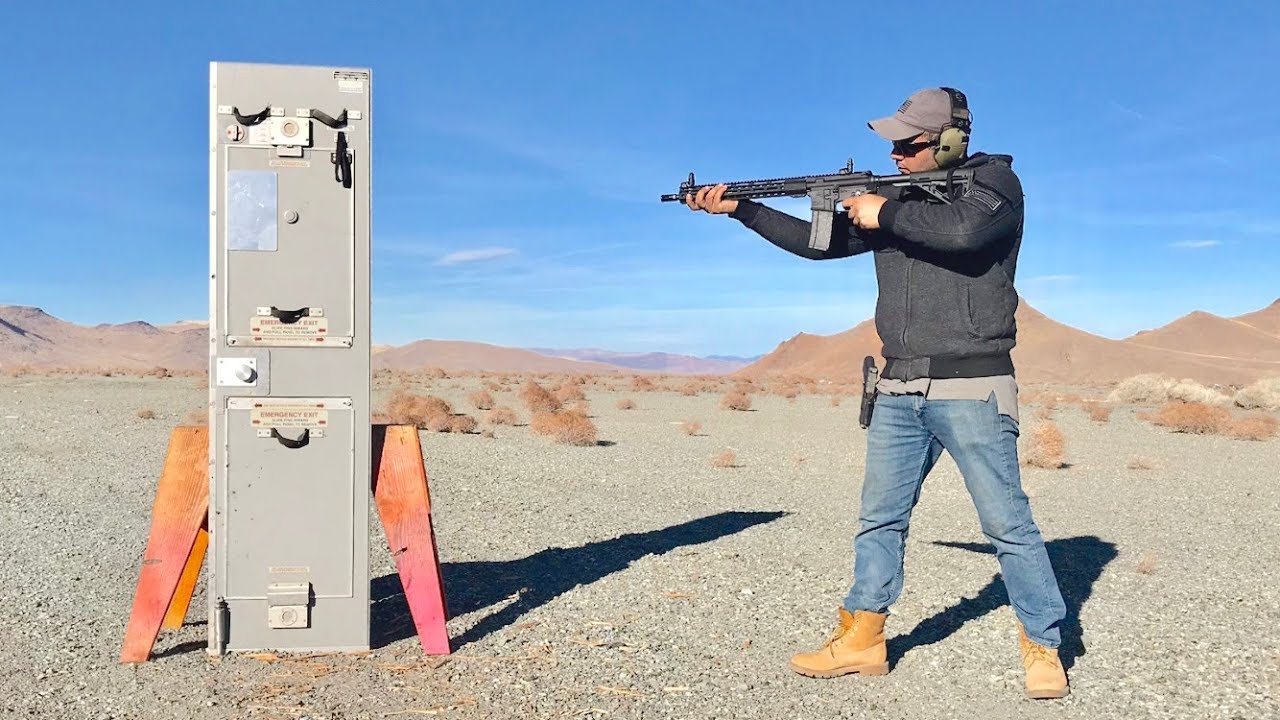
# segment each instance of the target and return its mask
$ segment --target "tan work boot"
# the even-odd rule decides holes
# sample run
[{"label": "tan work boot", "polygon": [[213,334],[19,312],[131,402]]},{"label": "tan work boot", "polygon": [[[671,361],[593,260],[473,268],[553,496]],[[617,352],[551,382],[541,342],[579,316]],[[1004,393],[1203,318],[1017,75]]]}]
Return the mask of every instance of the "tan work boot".
[{"label": "tan work boot", "polygon": [[1037,644],[1026,635],[1024,627],[1019,623],[1019,642],[1026,674],[1025,683],[1027,696],[1034,699],[1053,699],[1065,697],[1071,693],[1064,669],[1060,661],[1057,649],[1053,649]]},{"label": "tan work boot", "polygon": [[887,614],[859,611],[852,615],[843,608],[839,608],[840,623],[822,648],[815,652],[796,654],[791,661],[791,667],[796,673],[815,678],[831,678],[851,673],[859,673],[867,675],[883,675],[888,672],[887,649],[883,629]]}]

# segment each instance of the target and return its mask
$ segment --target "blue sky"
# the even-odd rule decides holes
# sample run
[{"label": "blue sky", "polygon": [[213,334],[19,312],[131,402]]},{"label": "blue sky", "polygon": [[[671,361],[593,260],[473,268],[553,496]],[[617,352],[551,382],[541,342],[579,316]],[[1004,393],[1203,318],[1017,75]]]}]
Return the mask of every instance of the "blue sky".
[{"label": "blue sky", "polygon": [[[858,169],[892,173],[886,145],[864,123],[891,112],[917,88],[947,83],[967,91],[974,114],[973,150],[1013,154],[1027,194],[1027,224],[1016,286],[1032,305],[1061,321],[1114,338],[1159,325],[1197,308],[1229,316],[1260,308],[1280,296],[1280,213],[1276,201],[1280,114],[1274,76],[1280,65],[1280,3],[1143,2],[863,3],[702,2],[590,3],[417,2],[351,3],[221,3],[136,3],[126,12],[112,5],[7,4],[0,12],[8,119],[0,160],[0,208],[8,228],[0,261],[0,304],[36,305],[64,319],[85,324],[208,318],[207,78],[209,61],[365,66],[374,70],[374,341],[398,344],[421,338],[464,339],[507,345],[754,355],[800,332],[831,334],[871,317],[877,291],[870,257],[815,263],[786,254],[727,217],[710,217],[657,201],[692,170],[704,181],[831,172],[852,156]],[[807,215],[804,201],[781,201],[774,206]]]}]

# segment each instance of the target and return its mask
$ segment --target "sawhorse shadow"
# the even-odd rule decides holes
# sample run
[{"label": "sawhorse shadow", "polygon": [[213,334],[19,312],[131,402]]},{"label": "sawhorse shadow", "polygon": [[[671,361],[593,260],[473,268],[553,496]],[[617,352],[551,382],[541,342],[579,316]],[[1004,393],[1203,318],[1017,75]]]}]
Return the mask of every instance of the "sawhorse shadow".
[{"label": "sawhorse shadow", "polygon": [[[626,568],[634,561],[649,555],[661,555],[680,547],[706,543],[785,516],[785,512],[724,512],[657,530],[628,534],[571,548],[549,548],[517,560],[442,563],[441,569],[450,618],[487,607],[514,596],[519,596],[506,607],[486,617],[451,643],[456,648],[480,640],[495,631],[512,624],[524,614],[545,604],[573,588],[591,583]],[[381,647],[416,634],[399,577],[395,572],[373,579],[371,589],[371,645]]]},{"label": "sawhorse shadow", "polygon": [[[1046,545],[1066,607],[1066,617],[1060,629],[1062,641],[1058,654],[1065,668],[1070,669],[1076,658],[1085,653],[1079,619],[1080,611],[1105,567],[1119,554],[1115,545],[1093,535],[1048,541]],[[910,650],[941,641],[960,629],[967,622],[982,616],[1008,603],[1007,589],[998,574],[973,597],[963,599],[920,623],[907,634],[890,638],[887,642],[889,663],[893,666]],[[934,541],[938,545],[994,555],[994,548],[987,544]]]}]

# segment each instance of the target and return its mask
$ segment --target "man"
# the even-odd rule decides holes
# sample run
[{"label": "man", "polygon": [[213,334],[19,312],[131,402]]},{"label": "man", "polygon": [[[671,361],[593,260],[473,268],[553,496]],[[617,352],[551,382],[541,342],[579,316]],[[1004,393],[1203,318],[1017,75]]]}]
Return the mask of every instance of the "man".
[{"label": "man", "polygon": [[1017,453],[1017,391],[1010,351],[1015,344],[1015,269],[1023,228],[1023,194],[1009,155],[968,154],[969,114],[965,95],[948,87],[916,91],[894,114],[867,124],[893,146],[890,155],[903,175],[957,167],[975,169],[973,187],[943,203],[914,188],[843,199],[828,251],[809,249],[809,223],[750,200],[724,200],[725,185],[704,188],[684,198],[690,209],[731,216],[780,248],[809,259],[824,260],[873,253],[879,289],[875,318],[885,362],[868,431],[868,449],[855,546],[854,581],[839,611],[840,623],[822,649],[793,656],[791,669],[805,676],[827,678],[852,673],[877,675],[888,672],[884,627],[888,609],[902,593],[904,552],[910,518],[924,480],[945,448],[955,460],[978,512],[981,528],[993,546],[1018,624],[1027,694],[1036,699],[1065,697],[1070,691],[1057,651],[1065,607],[1045,546],[1021,486]]}]

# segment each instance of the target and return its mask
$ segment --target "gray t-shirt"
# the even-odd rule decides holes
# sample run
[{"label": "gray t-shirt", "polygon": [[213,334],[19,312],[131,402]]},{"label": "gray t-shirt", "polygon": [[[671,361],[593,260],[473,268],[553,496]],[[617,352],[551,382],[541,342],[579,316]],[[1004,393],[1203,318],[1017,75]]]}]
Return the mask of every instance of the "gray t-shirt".
[{"label": "gray t-shirt", "polygon": [[907,394],[921,394],[927,399],[941,399],[987,400],[994,391],[999,413],[1010,416],[1015,422],[1019,422],[1018,403],[1018,391],[1015,378],[1011,375],[966,378],[919,378],[908,381],[884,378],[878,381],[876,388],[879,392],[896,395]]}]

